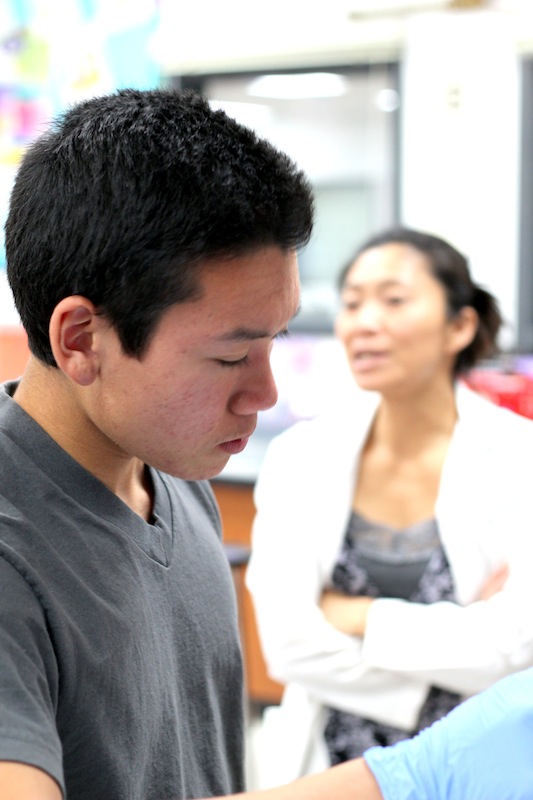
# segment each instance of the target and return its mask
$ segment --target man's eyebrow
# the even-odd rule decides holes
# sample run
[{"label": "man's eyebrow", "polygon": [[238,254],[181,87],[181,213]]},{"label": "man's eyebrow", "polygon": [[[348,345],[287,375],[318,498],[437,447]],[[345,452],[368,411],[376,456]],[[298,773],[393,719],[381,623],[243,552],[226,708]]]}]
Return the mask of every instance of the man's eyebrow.
[{"label": "man's eyebrow", "polygon": [[[289,328],[287,327],[273,334],[269,331],[245,327],[239,327],[218,337],[218,340],[225,342],[227,341],[236,342],[250,341],[265,338],[273,339],[283,337],[289,335]],[[297,316],[300,312],[301,307],[299,306],[292,319]]]},{"label": "man's eyebrow", "polygon": [[269,331],[264,330],[241,327],[228,332],[219,337],[218,340],[224,342],[240,342],[249,341],[266,338],[271,339],[287,335],[288,333],[287,328],[273,334]]}]

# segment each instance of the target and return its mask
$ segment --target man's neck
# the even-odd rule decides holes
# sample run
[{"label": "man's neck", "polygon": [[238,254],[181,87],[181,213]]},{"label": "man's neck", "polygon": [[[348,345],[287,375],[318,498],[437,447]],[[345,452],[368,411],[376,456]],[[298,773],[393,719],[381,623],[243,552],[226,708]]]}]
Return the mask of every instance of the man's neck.
[{"label": "man's neck", "polygon": [[15,402],[44,429],[53,440],[76,461],[105,485],[136,513],[148,521],[152,517],[153,488],[147,467],[139,459],[124,452],[98,429],[88,417],[79,401],[76,388],[68,378],[57,368],[49,367],[32,356],[14,396]]}]

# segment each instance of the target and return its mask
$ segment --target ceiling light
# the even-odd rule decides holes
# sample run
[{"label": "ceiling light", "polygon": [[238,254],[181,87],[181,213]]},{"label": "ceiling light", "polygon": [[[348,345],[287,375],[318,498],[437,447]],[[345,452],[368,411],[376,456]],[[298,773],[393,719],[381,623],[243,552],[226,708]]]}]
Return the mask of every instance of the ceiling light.
[{"label": "ceiling light", "polygon": [[234,119],[242,124],[255,129],[261,129],[270,123],[272,119],[272,109],[267,105],[256,103],[249,103],[243,102],[212,99],[208,101],[213,110],[222,110]]},{"label": "ceiling light", "polygon": [[247,88],[247,93],[253,96],[283,99],[301,99],[317,97],[335,97],[346,93],[346,82],[344,77],[336,73],[322,72],[308,72],[306,73],[284,74],[274,74],[264,75],[252,80]]}]

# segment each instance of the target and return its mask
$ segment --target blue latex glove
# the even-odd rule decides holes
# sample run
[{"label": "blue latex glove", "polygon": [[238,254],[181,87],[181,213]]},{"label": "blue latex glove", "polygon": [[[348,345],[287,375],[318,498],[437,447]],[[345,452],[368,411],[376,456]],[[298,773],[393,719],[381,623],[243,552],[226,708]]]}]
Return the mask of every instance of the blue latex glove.
[{"label": "blue latex glove", "polygon": [[533,667],[501,680],[488,689],[464,702],[445,717],[413,738],[385,748],[377,747],[366,751],[364,757],[380,787],[384,800],[533,800]]}]

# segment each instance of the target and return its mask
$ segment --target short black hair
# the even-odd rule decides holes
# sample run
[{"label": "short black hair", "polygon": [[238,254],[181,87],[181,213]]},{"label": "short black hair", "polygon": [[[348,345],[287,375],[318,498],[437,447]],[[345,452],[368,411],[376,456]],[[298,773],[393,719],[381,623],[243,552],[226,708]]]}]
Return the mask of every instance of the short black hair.
[{"label": "short black hair", "polygon": [[49,321],[56,304],[66,296],[80,294],[90,299],[115,328],[125,353],[140,358],[163,311],[172,304],[196,298],[199,291],[197,265],[210,259],[237,256],[268,245],[288,250],[305,246],[312,232],[313,200],[310,182],[289,157],[220,110],[213,110],[206,99],[192,91],[126,89],[77,103],[54,121],[48,131],[27,148],[15,179],[5,231],[8,280],[33,354],[49,365],[56,366],[49,343]]},{"label": "short black hair", "polygon": [[451,319],[463,308],[469,306],[476,310],[479,320],[478,329],[472,342],[458,354],[454,366],[454,375],[465,374],[481,360],[498,353],[497,337],[503,321],[497,300],[492,294],[472,280],[467,259],[463,254],[444,239],[429,233],[410,228],[398,226],[384,230],[372,235],[358,247],[356,252],[342,269],[338,279],[339,289],[343,286],[349,271],[359,256],[370,249],[393,243],[407,244],[417,250],[427,258],[432,276],[442,285],[446,295],[448,314]]}]

